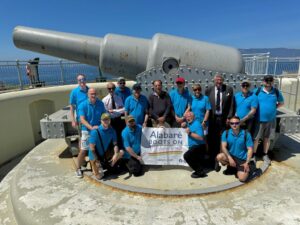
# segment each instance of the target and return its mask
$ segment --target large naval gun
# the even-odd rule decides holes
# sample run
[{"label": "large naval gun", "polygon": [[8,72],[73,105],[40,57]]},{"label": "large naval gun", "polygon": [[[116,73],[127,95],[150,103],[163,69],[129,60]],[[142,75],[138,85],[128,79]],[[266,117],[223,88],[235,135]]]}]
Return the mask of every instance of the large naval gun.
[{"label": "large naval gun", "polygon": [[[246,78],[251,79],[252,87],[257,87],[261,85],[264,76],[251,76],[244,73],[243,68],[244,68],[242,56],[238,50],[230,47],[179,37],[163,34],[155,34],[151,40],[146,39],[113,34],[108,34],[103,38],[99,38],[75,34],[18,26],[14,30],[13,35],[13,39],[16,46],[20,48],[79,62],[100,67],[103,72],[118,76],[123,76],[129,79],[138,81],[142,86],[144,94],[148,95],[152,90],[152,84],[153,80],[160,79],[163,83],[164,89],[168,91],[175,87],[175,81],[178,76],[183,76],[186,80],[186,87],[190,89],[194,84],[199,83],[203,90],[213,83],[213,79],[215,74],[219,73],[223,75],[226,84],[232,86],[235,91],[240,90],[240,81]],[[68,117],[63,111],[56,113],[41,120],[42,130],[42,136],[45,138],[60,138],[68,136],[73,132],[68,122]],[[299,132],[299,124],[300,120],[298,116],[282,108],[277,117],[277,133],[295,133]]]}]

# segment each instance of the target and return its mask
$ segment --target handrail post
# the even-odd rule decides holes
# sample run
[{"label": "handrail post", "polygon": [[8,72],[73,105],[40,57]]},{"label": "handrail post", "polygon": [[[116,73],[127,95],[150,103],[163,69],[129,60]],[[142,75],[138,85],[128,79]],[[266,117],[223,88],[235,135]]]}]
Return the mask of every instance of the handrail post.
[{"label": "handrail post", "polygon": [[61,84],[64,85],[65,83],[64,72],[62,60],[61,59],[59,60],[61,72]]},{"label": "handrail post", "polygon": [[269,56],[268,54],[266,64],[266,68],[265,75],[268,75],[269,63]]},{"label": "handrail post", "polygon": [[297,79],[296,92],[295,98],[294,109],[295,113],[297,110],[297,103],[298,97],[299,83],[299,78],[297,75]]},{"label": "handrail post", "polygon": [[256,58],[257,57],[253,56],[252,65],[252,75],[254,75],[255,66],[255,62]]},{"label": "handrail post", "polygon": [[16,60],[16,64],[18,73],[19,84],[20,90],[23,90],[23,83],[21,73],[20,65],[19,60]]},{"label": "handrail post", "polygon": [[273,75],[275,76],[276,75],[277,65],[278,58],[276,56],[275,60],[274,73]]}]

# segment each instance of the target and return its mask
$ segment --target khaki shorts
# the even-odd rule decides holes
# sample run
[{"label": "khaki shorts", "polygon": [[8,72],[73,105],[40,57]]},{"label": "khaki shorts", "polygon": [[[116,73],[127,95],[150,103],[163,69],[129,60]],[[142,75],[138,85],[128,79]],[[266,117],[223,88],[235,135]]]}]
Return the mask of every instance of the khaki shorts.
[{"label": "khaki shorts", "polygon": [[257,126],[255,130],[254,137],[255,140],[259,139],[268,138],[270,137],[271,131],[274,127],[275,126],[275,122],[273,121],[269,121],[271,122],[260,122]]}]

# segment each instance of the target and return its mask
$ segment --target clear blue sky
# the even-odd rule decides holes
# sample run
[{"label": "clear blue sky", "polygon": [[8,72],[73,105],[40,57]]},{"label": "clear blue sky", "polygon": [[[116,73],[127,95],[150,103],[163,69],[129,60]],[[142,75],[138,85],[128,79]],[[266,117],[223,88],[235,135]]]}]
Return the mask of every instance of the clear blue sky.
[{"label": "clear blue sky", "polygon": [[179,1],[171,0],[84,0],[50,0],[46,1],[36,0],[1,0],[0,19],[1,23],[0,32],[0,60],[26,59],[39,56],[43,59],[50,57],[18,49],[12,43],[12,32],[14,27],[18,25],[101,37],[108,33],[122,34],[150,39],[157,32],[169,34],[241,48],[258,48],[273,47],[300,48],[300,1],[296,0],[277,1],[273,0],[210,0],[204,1],[198,0],[183,0]]}]

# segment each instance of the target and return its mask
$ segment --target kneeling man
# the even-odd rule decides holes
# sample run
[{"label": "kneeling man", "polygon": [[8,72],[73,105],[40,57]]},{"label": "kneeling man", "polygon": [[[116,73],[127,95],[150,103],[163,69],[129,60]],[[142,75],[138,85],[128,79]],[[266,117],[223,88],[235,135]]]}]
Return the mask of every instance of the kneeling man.
[{"label": "kneeling man", "polygon": [[[228,165],[227,170],[231,168],[236,168],[239,181],[245,182],[248,177],[249,173],[249,163],[253,153],[253,142],[250,133],[244,130],[240,130],[240,118],[235,116],[230,119],[230,125],[231,129],[224,131],[222,135],[221,142],[221,150],[222,152],[217,155],[217,160],[223,165]],[[223,172],[226,174],[226,171]]]},{"label": "kneeling man", "polygon": [[90,144],[89,157],[91,161],[93,173],[97,179],[102,179],[103,175],[101,167],[105,167],[109,171],[113,171],[116,169],[117,161],[123,157],[124,151],[119,149],[117,143],[117,139],[116,132],[110,125],[111,120],[110,119],[110,115],[107,113],[103,113],[101,117],[101,124],[98,129],[91,131],[90,136],[89,142]]},{"label": "kneeling man", "polygon": [[140,156],[141,148],[141,146],[142,126],[138,124],[137,125],[135,119],[132,115],[128,115],[126,119],[127,125],[125,129],[122,132],[123,145],[126,151],[125,152],[123,157],[130,174],[133,174],[134,176],[138,176],[142,175],[143,171],[142,164],[142,157]]},{"label": "kneeling man", "polygon": [[[187,122],[187,127],[185,129],[188,135],[188,140],[189,150],[184,154],[184,158],[185,160],[188,164],[194,171],[191,175],[192,178],[206,177],[206,174],[203,167],[206,150],[206,147],[204,137],[203,129],[201,123],[197,120],[196,120],[193,112],[188,112],[186,113],[185,114],[185,118]],[[185,124],[182,124],[182,128],[186,126]]]}]

